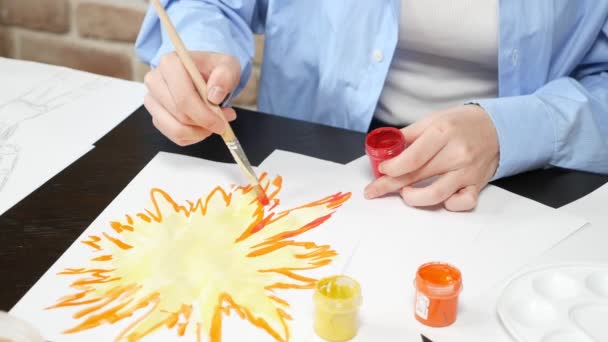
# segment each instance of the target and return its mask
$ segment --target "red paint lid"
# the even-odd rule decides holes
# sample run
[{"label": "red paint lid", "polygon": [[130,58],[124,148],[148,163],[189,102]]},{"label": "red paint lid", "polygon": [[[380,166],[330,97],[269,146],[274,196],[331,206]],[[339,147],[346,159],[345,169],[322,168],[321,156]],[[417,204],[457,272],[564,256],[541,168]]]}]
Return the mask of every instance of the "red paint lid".
[{"label": "red paint lid", "polygon": [[406,143],[403,134],[399,129],[391,127],[383,127],[374,130],[367,135],[366,140],[366,153],[373,158],[383,159],[383,160],[392,158],[402,152],[405,148]]}]

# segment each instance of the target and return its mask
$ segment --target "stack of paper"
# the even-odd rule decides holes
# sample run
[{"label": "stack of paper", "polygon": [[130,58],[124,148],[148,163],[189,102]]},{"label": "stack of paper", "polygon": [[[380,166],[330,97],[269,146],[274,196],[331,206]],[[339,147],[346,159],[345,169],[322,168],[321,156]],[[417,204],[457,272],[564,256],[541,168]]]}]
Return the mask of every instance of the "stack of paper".
[{"label": "stack of paper", "polygon": [[2,78],[0,85],[0,215],[56,174],[92,149],[95,142],[143,104],[144,88],[142,84],[115,79],[60,67],[30,62],[0,58],[0,74]]},{"label": "stack of paper", "polygon": [[[490,185],[482,194],[477,209],[469,213],[453,213],[441,209],[427,210],[407,207],[397,196],[368,201],[363,198],[363,189],[373,178],[365,157],[345,166],[278,150],[257,168],[272,200],[269,208],[259,208],[251,189],[235,186],[244,180],[235,166],[164,153],[158,154],[92,224],[13,309],[11,313],[36,325],[46,339],[55,341],[110,340],[120,337],[144,337],[146,341],[192,340],[199,336],[204,340],[243,341],[269,341],[276,340],[305,341],[318,340],[311,329],[313,310],[311,285],[320,277],[344,273],[359,281],[363,289],[362,322],[356,341],[415,341],[421,333],[458,339],[462,326],[475,326],[488,312],[478,310],[477,301],[531,260],[583,226],[586,222]],[[464,281],[459,322],[452,327],[434,330],[419,326],[413,315],[413,281],[417,266],[430,261],[450,262],[461,269]]]}]

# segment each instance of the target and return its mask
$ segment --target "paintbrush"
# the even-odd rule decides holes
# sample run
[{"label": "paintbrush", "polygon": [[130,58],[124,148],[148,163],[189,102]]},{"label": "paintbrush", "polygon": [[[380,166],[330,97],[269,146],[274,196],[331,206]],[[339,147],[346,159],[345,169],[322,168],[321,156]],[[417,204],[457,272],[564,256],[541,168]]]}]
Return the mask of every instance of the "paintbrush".
[{"label": "paintbrush", "polygon": [[215,114],[225,123],[225,131],[221,136],[237,164],[243,172],[249,179],[255,189],[258,200],[265,206],[269,201],[243,149],[219,106],[209,102],[207,96],[207,85],[201,74],[196,67],[192,58],[165,10],[158,0],[152,0],[152,3],[161,22],[172,42],[175,48],[176,53],[190,76],[203,102],[212,109]]}]

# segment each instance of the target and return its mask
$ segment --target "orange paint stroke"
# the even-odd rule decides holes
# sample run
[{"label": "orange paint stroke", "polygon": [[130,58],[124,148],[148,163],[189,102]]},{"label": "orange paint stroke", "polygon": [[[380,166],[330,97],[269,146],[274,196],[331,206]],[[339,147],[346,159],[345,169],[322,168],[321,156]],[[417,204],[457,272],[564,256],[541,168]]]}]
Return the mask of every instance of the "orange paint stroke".
[{"label": "orange paint stroke", "polygon": [[109,236],[108,234],[104,232],[103,234],[106,239],[107,239],[113,243],[118,247],[122,249],[130,249],[134,247],[130,245],[120,240],[120,239]]},{"label": "orange paint stroke", "polygon": [[281,342],[285,342],[289,340],[289,329],[286,323],[286,320],[289,316],[285,314],[285,312],[279,308],[276,309],[279,317],[282,317],[282,327],[287,338],[283,339],[281,335],[269,326],[268,322],[262,319],[256,318],[249,309],[237,305],[229,294],[224,293],[220,297],[216,306],[212,322],[212,329],[210,335],[210,342],[221,342],[221,334],[222,318],[224,315],[228,315],[231,310],[235,311],[240,317],[246,319],[252,324],[264,330],[277,341]]},{"label": "orange paint stroke", "polygon": [[[116,341],[122,341],[128,333],[142,322],[155,312],[158,308],[160,301],[157,293],[155,293],[149,296],[147,301],[142,301],[142,304],[145,303],[145,305],[141,305],[140,308],[144,307],[151,303],[153,304],[149,311],[142,316],[136,320],[117,336]],[[131,334],[128,338],[129,341],[137,341],[138,337]],[[138,338],[142,338],[145,336],[141,336]]]},{"label": "orange paint stroke", "polygon": [[121,233],[125,230],[129,231],[133,231],[134,228],[130,225],[126,225],[115,221],[110,223],[111,228],[117,233]]},{"label": "orange paint stroke", "polygon": [[111,254],[109,255],[104,255],[90,259],[93,261],[108,261],[112,260],[113,256]]},{"label": "orange paint stroke", "polygon": [[288,307],[291,305],[285,300],[280,298],[273,295],[269,295],[269,298],[278,303],[286,307]]},{"label": "orange paint stroke", "polygon": [[87,245],[97,250],[101,250],[101,247],[96,243],[102,240],[101,239],[101,238],[97,236],[89,236],[89,240],[85,240],[81,241],[82,243]]},{"label": "orange paint stroke", "polygon": [[283,269],[260,270],[260,272],[273,272],[281,274],[292,279],[300,281],[304,283],[315,283],[316,279],[299,275],[285,268],[281,268]]}]

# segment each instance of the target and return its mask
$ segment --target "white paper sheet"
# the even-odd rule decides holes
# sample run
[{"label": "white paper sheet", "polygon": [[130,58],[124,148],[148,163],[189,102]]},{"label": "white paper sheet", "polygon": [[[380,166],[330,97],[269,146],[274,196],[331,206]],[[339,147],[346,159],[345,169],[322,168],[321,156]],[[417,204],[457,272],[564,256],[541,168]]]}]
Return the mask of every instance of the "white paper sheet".
[{"label": "white paper sheet", "polygon": [[427,257],[448,258],[452,256],[451,252],[445,253],[449,246],[457,242],[471,243],[480,232],[490,218],[482,215],[483,220],[477,221],[466,220],[464,215],[446,211],[440,208],[418,209],[406,206],[398,196],[390,196],[372,201],[365,200],[363,193],[364,188],[372,178],[371,172],[364,158],[347,166],[340,165],[285,151],[275,151],[259,166],[265,169],[271,170],[289,165],[291,178],[307,179],[306,183],[314,184],[314,188],[308,185],[307,190],[330,188],[348,188],[353,194],[353,198],[343,210],[353,217],[357,217],[357,225],[349,229],[356,231],[369,244],[377,238],[382,243],[393,241],[398,250],[408,251],[408,256],[415,256],[422,260]]},{"label": "white paper sheet", "polygon": [[69,165],[90,148],[95,142],[129,115],[142,104],[145,91],[142,84],[105,77],[66,68],[4,58],[0,58],[0,74],[2,78],[0,82],[0,214],[34,190],[46,180]]},{"label": "white paper sheet", "polygon": [[608,215],[606,212],[608,201],[608,182],[602,186],[591,193],[577,200],[559,208],[558,210],[584,218],[590,222],[597,225],[601,225],[608,228]]},{"label": "white paper sheet", "polygon": [[[477,208],[469,213],[452,213],[442,209],[432,212],[431,222],[420,226],[427,228],[434,225],[443,217],[449,217],[448,226],[458,234],[447,236],[450,242],[446,250],[451,255],[447,261],[453,260],[458,265],[462,265],[461,270],[465,276],[466,288],[461,297],[465,300],[473,298],[488,289],[494,284],[510,274],[529,261],[579,229],[585,224],[584,220],[555,210],[551,208],[494,186],[488,186],[481,192]],[[365,157],[348,165],[347,173],[361,173],[358,183],[361,188],[371,179],[362,175],[369,171],[368,162]],[[407,208],[411,220],[427,211]]]},{"label": "white paper sheet", "polygon": [[[608,217],[605,213],[605,205],[608,201],[608,185],[605,185],[592,193],[576,201],[557,209],[557,211],[584,218],[590,222],[581,229],[541,255],[534,259],[510,278],[515,278],[520,274],[539,268],[555,265],[588,264],[608,265],[608,250],[605,245],[608,240]],[[428,333],[436,342],[448,341],[463,342],[483,342],[487,341],[508,342],[512,340],[502,325],[496,313],[496,303],[510,280],[506,280],[494,287],[478,298],[467,304],[460,313],[458,321],[451,327],[445,330],[438,329]]]},{"label": "white paper sheet", "polygon": [[[28,195],[71,164],[93,149],[93,146],[61,146],[44,144],[39,146],[35,154],[29,153],[20,154],[18,160],[9,160],[8,153],[0,157],[0,178],[4,178],[6,182],[0,191],[0,215],[12,207]],[[2,165],[3,161],[7,163],[6,168],[3,172]],[[10,158],[17,157],[16,155],[11,155]]]},{"label": "white paper sheet", "polygon": [[[92,340],[114,340],[118,334],[148,309],[136,311],[132,318],[74,334],[61,334],[63,330],[74,326],[79,322],[70,316],[84,307],[46,310],[42,309],[57,302],[60,297],[74,293],[68,286],[74,278],[56,275],[67,268],[85,267],[91,256],[90,248],[80,242],[88,237],[108,231],[109,222],[123,219],[127,213],[132,215],[146,208],[154,212],[149,200],[151,187],[165,189],[177,203],[184,203],[188,200],[194,201],[209,192],[218,185],[225,186],[245,180],[235,164],[223,164],[161,152],[146,166],[79,238],[19,302],[10,313],[35,325],[46,339],[58,342]],[[295,241],[313,242],[319,245],[330,245],[338,254],[333,263],[316,269],[293,271],[303,276],[314,277],[337,274],[344,268],[344,260],[351,254],[354,247],[351,241],[341,239],[340,233],[342,219],[341,208],[337,208],[332,216],[317,227],[291,238]],[[309,341],[312,337],[312,290],[276,289],[274,295],[289,302],[289,313],[294,319],[290,322],[292,341]],[[224,315],[222,326],[223,341],[242,341],[245,335],[247,341],[267,341],[272,340],[266,332],[242,319],[233,311],[231,315]],[[302,205],[332,194],[327,189],[304,194],[294,193],[291,188],[299,186],[288,173],[281,170],[271,170],[279,174],[284,173],[282,189],[278,196],[282,200],[276,210],[284,210]],[[182,339],[178,338],[175,330],[163,328],[144,339],[148,341],[196,341],[192,330]],[[174,267],[178,268],[183,261],[175,261]],[[136,223],[135,232],[143,228]],[[289,222],[299,223],[293,217]],[[241,281],[246,282],[251,279],[244,277]],[[165,240],[172,240],[170,233]],[[233,215],[241,216],[236,211]],[[170,215],[167,220],[173,220]]]},{"label": "white paper sheet", "polygon": [[608,201],[608,183],[591,193],[573,202],[559,208],[558,211],[584,218],[589,222],[585,227],[562,242],[554,248],[548,251],[535,260],[534,265],[540,266],[543,265],[563,263],[601,263],[608,264],[608,250],[605,245],[608,240],[608,215],[606,212]]},{"label": "white paper sheet", "polygon": [[[366,215],[358,220],[367,232],[359,246],[347,270],[348,274],[362,280],[365,300],[363,329],[366,333],[360,340],[402,341],[412,337],[412,331],[421,331],[432,337],[442,336],[451,341],[458,337],[460,326],[477,326],[488,314],[487,310],[480,310],[476,297],[482,296],[534,258],[583,226],[586,221],[558,212],[553,209],[490,185],[481,194],[478,207],[472,213],[451,213],[441,209],[431,211],[408,208],[396,196],[366,202]],[[463,273],[464,290],[461,296],[461,311],[458,322],[454,326],[441,329],[429,329],[417,323],[413,316],[413,280],[417,266],[429,261],[447,261],[459,267]],[[347,182],[360,192],[372,178],[367,157],[352,162],[342,169],[335,169],[333,179],[329,177],[328,183]],[[295,170],[311,162],[298,162],[306,157],[277,151],[261,165],[269,169],[273,160],[277,166],[286,160]],[[306,167],[307,174],[314,175],[315,170]],[[330,174],[328,170],[322,170],[322,174]],[[487,332],[482,329],[482,337]],[[368,218],[373,218],[375,225]]]},{"label": "white paper sheet", "polygon": [[465,342],[487,341],[508,342],[512,340],[502,325],[496,313],[496,303],[510,280],[524,273],[540,268],[555,265],[590,264],[608,264],[608,251],[605,247],[605,241],[608,241],[608,219],[603,209],[608,200],[608,186],[606,184],[592,193],[555,211],[562,213],[586,219],[589,223],[540,255],[535,257],[527,264],[511,276],[469,303],[460,312],[458,321],[448,329],[437,329],[426,332],[436,342],[446,341]]}]

